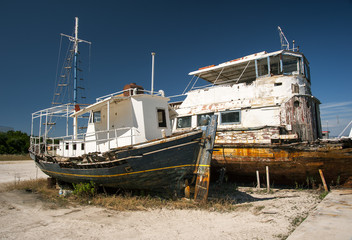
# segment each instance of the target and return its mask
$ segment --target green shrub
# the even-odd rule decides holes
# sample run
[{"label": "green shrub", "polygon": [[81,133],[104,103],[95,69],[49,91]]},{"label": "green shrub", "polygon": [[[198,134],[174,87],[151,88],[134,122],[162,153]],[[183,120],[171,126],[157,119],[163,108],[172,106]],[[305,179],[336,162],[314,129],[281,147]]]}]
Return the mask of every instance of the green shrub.
[{"label": "green shrub", "polygon": [[91,197],[95,195],[96,193],[96,186],[94,182],[92,181],[91,181],[87,183],[79,183],[77,184],[73,183],[74,190],[73,193],[74,195],[82,197]]}]

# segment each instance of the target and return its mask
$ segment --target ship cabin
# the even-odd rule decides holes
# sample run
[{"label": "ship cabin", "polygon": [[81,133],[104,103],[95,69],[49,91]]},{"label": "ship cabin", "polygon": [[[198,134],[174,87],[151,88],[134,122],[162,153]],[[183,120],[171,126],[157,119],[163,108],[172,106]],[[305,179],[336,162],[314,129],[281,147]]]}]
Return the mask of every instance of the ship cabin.
[{"label": "ship cabin", "polygon": [[302,53],[285,50],[281,50],[271,53],[261,52],[226,62],[221,64],[204,67],[190,73],[194,85],[200,78],[208,82],[208,85],[192,89],[186,93],[186,97],[183,102],[172,104],[178,115],[173,122],[173,131],[177,132],[192,128],[200,128],[206,124],[211,115],[218,115],[217,144],[252,143],[267,144],[291,141],[313,141],[322,137],[319,106],[320,101],[311,94],[311,79],[308,61]]},{"label": "ship cabin", "polygon": [[[101,154],[118,147],[128,146],[166,137],[171,135],[171,123],[169,115],[169,111],[173,112],[168,105],[169,98],[165,97],[162,90],[155,94],[147,94],[146,90],[139,90],[137,88],[126,90],[98,98],[96,102],[82,109],[73,110],[70,116],[73,118],[73,135],[60,137],[50,138],[47,136],[32,137],[32,146],[43,153],[54,156],[71,157],[78,157],[90,153],[94,153]],[[77,119],[85,115],[89,115],[85,133],[77,134]]]}]

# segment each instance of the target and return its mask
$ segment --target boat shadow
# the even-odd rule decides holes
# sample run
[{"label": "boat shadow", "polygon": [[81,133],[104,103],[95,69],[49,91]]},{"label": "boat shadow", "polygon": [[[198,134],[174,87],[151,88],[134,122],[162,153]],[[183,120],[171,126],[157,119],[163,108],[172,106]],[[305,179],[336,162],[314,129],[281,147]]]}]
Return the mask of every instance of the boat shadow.
[{"label": "boat shadow", "polygon": [[[240,189],[234,184],[220,184],[222,185],[214,184],[210,184],[208,199],[208,200],[223,201],[227,201],[232,202],[237,204],[253,202],[264,201],[275,199],[278,198],[272,194],[266,194],[266,189],[264,189],[258,190],[253,188],[247,187],[243,188],[242,186]],[[255,197],[251,195],[254,194],[258,195],[259,194],[263,196],[261,197]]]}]

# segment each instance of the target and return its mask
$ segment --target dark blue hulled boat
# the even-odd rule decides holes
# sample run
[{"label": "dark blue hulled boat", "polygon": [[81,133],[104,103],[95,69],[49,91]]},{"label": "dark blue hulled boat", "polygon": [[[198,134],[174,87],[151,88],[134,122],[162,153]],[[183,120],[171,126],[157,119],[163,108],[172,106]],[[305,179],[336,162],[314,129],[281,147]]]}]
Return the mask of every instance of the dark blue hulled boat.
[{"label": "dark blue hulled boat", "polygon": [[[209,168],[210,163],[201,159],[198,154],[208,140],[202,137],[202,130],[171,134],[171,121],[177,114],[168,104],[169,98],[165,97],[162,89],[158,92],[148,91],[134,83],[126,85],[122,91],[107,95],[96,99],[96,102],[83,108],[81,104],[77,104],[78,76],[77,60],[78,54],[78,43],[87,41],[78,39],[78,18],[76,18],[75,36],[62,35],[68,37],[73,43],[71,54],[65,63],[73,65],[64,66],[53,100],[53,107],[38,111],[32,114],[32,121],[30,154],[40,169],[49,176],[63,182],[73,183],[94,181],[97,185],[130,189],[158,190],[167,188],[175,190],[179,190],[199,171],[198,167]],[[69,78],[72,74],[69,69],[74,69],[73,76],[73,83],[74,95],[73,103],[59,105],[58,102],[66,102],[59,97],[66,95],[59,92],[72,83]],[[64,132],[66,128],[66,135],[59,137],[52,137],[53,130]],[[73,128],[69,131],[69,117],[73,118]],[[79,129],[86,129],[84,133],[79,133]],[[87,127],[79,127],[83,122]],[[65,124],[59,124],[61,118]],[[39,132],[38,136],[34,136],[34,132]],[[202,170],[199,174],[205,174]],[[71,130],[72,135],[68,135]]]},{"label": "dark blue hulled boat", "polygon": [[[184,182],[185,179],[189,179],[193,177],[193,173],[197,166],[197,158],[200,146],[200,140],[202,135],[201,131],[182,134],[178,136],[173,136],[158,140],[126,147],[117,148],[107,152],[101,156],[98,154],[89,154],[82,157],[74,157],[60,161],[61,157],[55,157],[47,155],[38,155],[33,154],[37,165],[43,172],[52,177],[64,182],[75,183],[92,181],[99,185],[111,187],[116,187],[128,189],[137,189],[158,190],[167,188],[172,189],[179,188],[179,184]],[[83,161],[89,158],[90,162]]]},{"label": "dark blue hulled boat", "polygon": [[[32,157],[40,169],[48,175],[60,181],[73,183],[94,181],[98,185],[131,189],[141,189],[154,190],[168,188],[175,189],[187,179],[191,178],[199,165],[197,161],[203,131],[190,131],[172,135],[170,116],[174,112],[168,105],[169,99],[163,96],[163,92],[149,94],[139,86],[131,84],[126,86],[125,90],[99,98],[97,102],[82,109],[71,109],[68,105],[54,107],[33,113],[33,121],[37,118],[42,125],[42,118],[49,119],[60,114],[73,117],[75,125],[82,116],[87,116],[88,120],[86,134],[77,134],[77,127],[74,127],[72,136],[49,138],[46,134],[36,137],[32,136],[30,151]],[[67,108],[67,112],[62,110]]]}]

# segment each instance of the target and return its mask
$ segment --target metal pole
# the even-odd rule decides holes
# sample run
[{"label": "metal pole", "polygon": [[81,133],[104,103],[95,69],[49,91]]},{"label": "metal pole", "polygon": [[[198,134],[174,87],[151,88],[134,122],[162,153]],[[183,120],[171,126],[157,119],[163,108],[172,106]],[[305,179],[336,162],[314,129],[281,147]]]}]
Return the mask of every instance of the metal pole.
[{"label": "metal pole", "polygon": [[108,150],[110,150],[110,101],[107,101],[107,130],[108,146]]},{"label": "metal pole", "polygon": [[68,130],[68,126],[69,122],[68,117],[69,113],[68,115],[69,109],[67,108],[69,108],[67,103],[66,116],[66,136],[68,136],[69,135]]},{"label": "metal pole", "polygon": [[35,138],[34,141],[34,145],[33,142],[33,136],[34,138],[33,133],[33,112],[32,114],[31,129],[30,145],[30,149],[33,151],[35,147]]},{"label": "metal pole", "polygon": [[74,47],[74,103],[76,106],[77,102],[77,64],[78,46],[78,17],[75,17],[75,30]]},{"label": "metal pole", "polygon": [[40,140],[41,136],[41,132],[42,118],[42,112],[40,112],[40,118],[39,133],[39,153],[41,153],[40,144],[41,146],[41,141]]},{"label": "metal pole", "polygon": [[151,95],[153,95],[154,89],[154,59],[155,53],[153,52],[151,53],[152,57],[152,68],[151,83]]},{"label": "metal pole", "polygon": [[45,129],[44,139],[45,143],[44,141],[45,151],[43,152],[47,153],[47,145],[46,147],[47,141],[46,142],[47,136],[47,131],[48,117],[48,110],[46,110],[46,118],[45,122],[46,120]]},{"label": "metal pole", "polygon": [[32,112],[32,116],[31,129],[31,137],[33,137],[33,114]]},{"label": "metal pole", "polygon": [[77,116],[75,116],[74,119],[74,125],[73,123],[74,129],[73,128],[74,131],[74,139],[77,139]]}]

